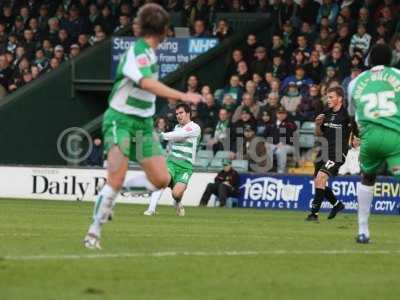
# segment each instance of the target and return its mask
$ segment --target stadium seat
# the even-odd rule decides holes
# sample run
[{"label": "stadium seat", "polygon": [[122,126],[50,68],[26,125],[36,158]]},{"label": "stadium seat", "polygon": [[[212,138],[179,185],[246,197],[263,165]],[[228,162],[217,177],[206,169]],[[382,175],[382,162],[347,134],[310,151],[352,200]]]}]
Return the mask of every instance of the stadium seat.
[{"label": "stadium seat", "polygon": [[315,138],[314,134],[301,134],[299,139],[299,143],[301,148],[312,148],[314,146],[315,142]]},{"label": "stadium seat", "polygon": [[232,163],[232,167],[238,172],[246,172],[248,171],[249,163],[247,160],[233,160]]},{"label": "stadium seat", "polygon": [[223,166],[223,162],[222,159],[218,158],[214,158],[211,162],[211,163],[208,168],[209,171],[214,171],[218,172],[218,171],[222,170]]},{"label": "stadium seat", "polygon": [[218,151],[215,156],[215,158],[222,159],[229,159],[231,155],[231,152],[229,151]]},{"label": "stadium seat", "polygon": [[214,155],[212,150],[199,150],[197,153],[197,158],[207,158],[208,160],[212,160],[214,156]]},{"label": "stadium seat", "polygon": [[300,133],[310,133],[314,134],[315,128],[315,123],[313,122],[304,122],[300,129]]},{"label": "stadium seat", "polygon": [[210,160],[207,158],[197,158],[194,163],[194,166],[196,170],[204,171],[207,170],[208,165],[210,164]]}]

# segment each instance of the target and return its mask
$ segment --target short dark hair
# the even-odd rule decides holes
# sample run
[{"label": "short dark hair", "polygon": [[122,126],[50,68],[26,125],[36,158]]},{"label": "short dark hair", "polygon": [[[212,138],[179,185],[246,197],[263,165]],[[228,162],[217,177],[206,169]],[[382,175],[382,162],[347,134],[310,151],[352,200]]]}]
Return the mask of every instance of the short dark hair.
[{"label": "short dark hair", "polygon": [[176,105],[175,111],[177,111],[179,109],[183,108],[186,113],[191,113],[191,106],[190,108],[189,104],[181,102],[182,103],[177,104],[177,107]]},{"label": "short dark hair", "polygon": [[369,59],[369,63],[371,66],[375,66],[380,65],[390,66],[392,58],[392,51],[390,47],[388,45],[384,44],[377,44],[372,47]]},{"label": "short dark hair", "polygon": [[170,20],[169,14],[159,5],[154,3],[150,3],[141,7],[138,12],[137,17],[138,24],[141,29],[141,33],[143,36],[148,35],[153,35],[158,36],[164,34],[165,31],[169,24]]},{"label": "short dark hair", "polygon": [[332,86],[334,87],[329,87],[327,90],[327,94],[332,92],[336,93],[336,95],[344,99],[344,91],[342,87],[338,86]]}]

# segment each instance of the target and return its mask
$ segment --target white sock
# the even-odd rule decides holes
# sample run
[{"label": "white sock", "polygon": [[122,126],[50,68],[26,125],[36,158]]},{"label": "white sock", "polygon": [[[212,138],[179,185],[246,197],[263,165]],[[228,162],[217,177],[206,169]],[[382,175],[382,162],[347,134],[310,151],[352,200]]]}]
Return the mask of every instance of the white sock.
[{"label": "white sock", "polygon": [[149,207],[148,210],[151,211],[155,211],[158,202],[161,197],[164,190],[165,189],[161,189],[156,191],[155,191],[151,194]]},{"label": "white sock", "polygon": [[102,189],[96,199],[94,207],[93,216],[93,222],[89,229],[89,233],[93,234],[100,237],[101,231],[101,225],[107,222],[110,214],[114,205],[115,199],[118,194],[118,191],[114,191],[112,187],[106,184]]},{"label": "white sock", "polygon": [[144,173],[132,178],[125,178],[125,180],[123,184],[123,189],[128,190],[141,189],[153,192],[157,190],[157,189],[147,178],[146,174]]},{"label": "white sock", "polygon": [[358,186],[358,216],[359,234],[365,234],[367,238],[368,237],[370,236],[368,225],[368,220],[370,213],[370,209],[373,198],[374,188],[374,186],[370,186],[364,185],[360,183]]}]

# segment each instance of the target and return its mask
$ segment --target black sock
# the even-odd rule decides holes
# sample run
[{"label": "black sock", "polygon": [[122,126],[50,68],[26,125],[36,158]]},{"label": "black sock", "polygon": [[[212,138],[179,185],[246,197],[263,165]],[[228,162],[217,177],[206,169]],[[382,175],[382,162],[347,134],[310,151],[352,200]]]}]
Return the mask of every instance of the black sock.
[{"label": "black sock", "polygon": [[314,199],[312,203],[311,213],[316,214],[319,212],[324,196],[326,190],[317,188],[315,190],[315,195]]},{"label": "black sock", "polygon": [[326,187],[325,190],[325,198],[329,201],[332,206],[334,206],[338,203],[337,199],[332,190],[328,187]]}]

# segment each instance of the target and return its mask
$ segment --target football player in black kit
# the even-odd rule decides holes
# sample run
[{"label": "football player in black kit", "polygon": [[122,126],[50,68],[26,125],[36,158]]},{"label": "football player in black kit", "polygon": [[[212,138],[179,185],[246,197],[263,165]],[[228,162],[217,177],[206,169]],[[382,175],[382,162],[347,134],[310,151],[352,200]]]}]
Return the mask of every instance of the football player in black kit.
[{"label": "football player in black kit", "polygon": [[317,137],[323,137],[327,143],[322,142],[315,166],[314,180],[315,186],[315,195],[312,203],[311,212],[306,219],[308,221],[318,221],[318,214],[322,203],[325,197],[333,206],[333,207],[327,219],[333,219],[339,211],[344,209],[343,203],[337,200],[332,190],[326,186],[329,177],[337,175],[340,167],[344,162],[348,151],[349,143],[349,139],[351,131],[351,120],[344,105],[344,90],[340,87],[332,87],[327,90],[328,104],[328,109],[322,114],[318,115],[315,121],[316,125],[315,133]]}]

